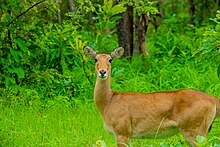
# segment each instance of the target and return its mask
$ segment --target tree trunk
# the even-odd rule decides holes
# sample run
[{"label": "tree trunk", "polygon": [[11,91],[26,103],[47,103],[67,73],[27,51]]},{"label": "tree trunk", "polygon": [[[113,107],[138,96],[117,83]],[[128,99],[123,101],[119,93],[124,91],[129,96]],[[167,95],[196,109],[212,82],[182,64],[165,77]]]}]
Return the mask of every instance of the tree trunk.
[{"label": "tree trunk", "polygon": [[74,0],[56,0],[56,3],[60,4],[59,5],[59,10],[57,14],[58,16],[58,22],[59,24],[62,23],[62,20],[66,20],[70,18],[69,17],[64,15],[69,12],[74,12]]},{"label": "tree trunk", "polygon": [[135,39],[134,56],[137,57],[138,57],[139,52],[143,54],[144,56],[148,56],[149,55],[146,49],[146,35],[148,27],[150,21],[150,17],[145,14],[147,13],[142,13],[141,16],[138,16],[138,14],[136,14],[135,29]]},{"label": "tree trunk", "polygon": [[[130,56],[130,58],[133,54],[136,57],[138,57],[139,52],[140,53],[144,55],[146,57],[148,57],[148,53],[146,49],[146,34],[148,26],[150,19],[150,17],[145,14],[147,13],[142,13],[139,17],[137,13],[135,17],[135,23],[133,14],[134,12],[134,8],[131,6],[127,6],[127,11],[121,14],[120,13],[121,19],[117,25],[118,40],[119,46],[122,46],[125,50],[124,56]],[[132,27],[135,26],[135,28]]]},{"label": "tree trunk", "polygon": [[190,10],[190,15],[191,19],[190,20],[190,24],[195,25],[194,18],[195,20],[195,5],[193,0],[189,0]]},{"label": "tree trunk", "polygon": [[74,7],[73,0],[68,0],[68,4],[67,5],[69,12],[74,12]]},{"label": "tree trunk", "polygon": [[158,9],[160,17],[160,19],[161,17],[163,21],[164,16],[162,8],[161,9],[162,0],[158,0]]},{"label": "tree trunk", "polygon": [[125,50],[124,56],[132,56],[133,48],[133,11],[134,11],[132,6],[127,6],[127,11],[121,14],[120,13],[121,18],[118,23],[116,27],[117,27],[118,39],[119,46],[123,47]]},{"label": "tree trunk", "polygon": [[[60,8],[57,13],[58,20],[58,24],[61,24],[61,19]],[[56,0],[56,3],[59,4],[59,0]]]},{"label": "tree trunk", "polygon": [[[159,26],[158,22],[159,20],[159,23],[163,23],[163,18],[164,16],[162,8],[161,9],[162,0],[158,0],[157,2],[157,6],[159,13],[154,16],[153,19],[152,21],[151,19],[151,22],[153,25],[155,29],[155,31],[157,31]],[[159,19],[156,18],[159,16]]]},{"label": "tree trunk", "polygon": [[94,31],[94,36],[96,37],[98,33],[97,28],[94,21],[92,17],[92,12],[88,12],[90,13],[87,15],[89,15],[89,19],[92,27]]}]

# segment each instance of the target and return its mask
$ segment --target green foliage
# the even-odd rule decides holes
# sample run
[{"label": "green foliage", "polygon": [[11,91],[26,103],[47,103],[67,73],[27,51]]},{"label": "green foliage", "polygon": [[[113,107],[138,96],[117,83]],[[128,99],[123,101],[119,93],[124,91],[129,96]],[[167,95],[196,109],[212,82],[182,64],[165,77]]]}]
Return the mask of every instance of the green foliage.
[{"label": "green foliage", "polygon": [[220,13],[218,10],[216,16],[214,19],[209,19],[215,22],[215,25],[211,27],[207,28],[207,29],[204,34],[204,39],[203,39],[201,47],[199,51],[201,52],[204,57],[205,58],[209,58],[209,60],[212,60],[218,63],[218,67],[217,72],[218,77],[220,77],[220,38]]},{"label": "green foliage", "polygon": [[163,147],[182,147],[181,143],[178,143],[174,145],[170,145],[163,143],[161,143],[160,146]]},{"label": "green foliage", "polygon": [[220,39],[219,41],[220,35],[220,12],[217,12],[216,16],[217,17],[213,19],[209,19],[215,22],[217,24],[213,27],[208,28],[204,34],[204,37],[201,48],[201,52],[204,54],[209,54],[209,52],[212,56],[212,59],[214,59],[220,55],[219,51],[220,45]]},{"label": "green foliage", "polygon": [[116,21],[120,18],[118,17],[113,17],[116,15],[120,13],[122,13],[126,11],[126,7],[124,7],[124,4],[126,3],[121,3],[114,5],[113,4],[113,0],[105,0],[103,5],[102,6],[100,5],[96,6],[98,7],[98,11],[96,11],[98,22],[96,26],[98,29],[99,31],[100,29],[99,33],[103,33],[100,31],[106,31],[110,29],[114,29],[116,25]]},{"label": "green foliage", "polygon": [[[29,13],[27,10],[32,5],[32,1],[27,2],[23,5],[16,0],[14,1],[10,0],[1,4],[2,10],[3,15],[1,15],[1,21],[3,25],[1,25],[0,30],[2,30],[0,37],[2,43],[1,46],[1,58],[0,62],[1,68],[1,81],[0,85],[5,86],[8,88],[11,88],[15,90],[19,90],[17,85],[22,85],[23,80],[25,79],[28,71],[29,71],[31,64],[30,59],[35,55],[32,52],[30,44],[25,42],[32,40],[32,35],[34,35],[41,32],[35,32],[35,27],[38,28],[43,26],[38,26],[39,19],[34,14],[30,21],[28,17],[22,17],[22,14]],[[38,9],[34,9],[30,13],[36,12]],[[51,4],[51,1],[47,1],[47,4]],[[39,9],[41,10],[41,6]],[[33,21],[33,23],[29,22]]]},{"label": "green foliage", "polygon": [[[102,120],[93,103],[93,89],[95,80],[94,67],[94,61],[85,57],[82,49],[84,45],[90,45],[95,48],[98,52],[110,52],[118,46],[117,41],[117,35],[115,29],[117,22],[120,17],[118,15],[126,10],[126,4],[135,6],[135,12],[151,15],[157,13],[155,1],[122,1],[117,4],[112,0],[96,1],[98,0],[84,1],[78,0],[74,1],[76,11],[63,14],[62,24],[57,23],[57,12],[60,11],[60,4],[56,3],[52,0],[43,1],[37,5],[31,8],[37,2],[32,0],[27,1],[9,0],[0,3],[0,14],[1,23],[0,28],[1,32],[0,37],[0,138],[0,146],[90,146],[94,145],[99,146],[115,146],[115,139],[104,131]],[[185,24],[189,17],[185,7],[189,6],[183,1],[178,1],[173,6],[178,8],[178,12],[173,13],[171,5],[171,1],[166,1],[162,6],[165,12],[164,24],[161,24],[157,32],[153,31],[152,26],[149,26],[149,32],[147,35],[147,48],[150,54],[148,70],[141,66],[143,61],[138,59],[133,61],[129,61],[125,58],[120,59],[113,61],[112,70],[111,86],[113,90],[122,91],[148,92],[188,88],[201,90],[220,98],[220,89],[219,41],[219,12],[213,20],[215,22],[214,26],[193,27]],[[180,135],[166,140],[132,140],[130,145],[137,146],[150,146],[154,145],[167,146],[185,146],[184,138]],[[213,128],[205,141],[201,137],[197,140],[200,145],[206,144],[219,146],[219,119],[213,124]],[[100,143],[96,145],[96,140]]]},{"label": "green foliage", "polygon": [[139,16],[143,13],[147,13],[148,17],[150,14],[157,14],[158,12],[157,8],[155,7],[155,3],[154,1],[144,0],[135,1],[131,0],[127,0],[128,4],[129,5],[134,7],[134,10]]},{"label": "green foliage", "polygon": [[[193,48],[197,45],[193,43],[194,39],[187,36],[189,35],[181,33],[179,29],[175,28],[170,28],[170,30],[164,30],[162,31],[167,31],[167,34],[160,37],[157,37],[155,43],[154,41],[154,45],[156,49],[155,55],[159,60],[159,58],[163,58],[164,61],[175,62],[183,62],[192,57],[193,53]],[[157,32],[159,33],[154,35],[157,35],[162,32]],[[175,61],[170,61],[173,60]],[[180,61],[177,61],[178,60]]]},{"label": "green foliage", "polygon": [[207,139],[205,137],[201,136],[197,136],[196,138],[197,144],[196,142],[196,146],[201,147],[207,146]]}]

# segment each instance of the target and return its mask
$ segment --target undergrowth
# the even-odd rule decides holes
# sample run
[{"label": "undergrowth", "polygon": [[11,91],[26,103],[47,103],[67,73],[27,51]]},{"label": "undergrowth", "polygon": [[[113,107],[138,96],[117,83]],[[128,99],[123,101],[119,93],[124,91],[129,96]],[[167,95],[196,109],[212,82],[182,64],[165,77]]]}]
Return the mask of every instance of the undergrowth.
[{"label": "undergrowth", "polygon": [[[83,75],[82,69],[78,71],[80,78],[85,78],[81,82],[81,89],[78,93],[72,97],[65,95],[58,95],[51,100],[44,103],[40,100],[44,94],[37,91],[38,87],[31,90],[26,89],[16,96],[12,94],[7,95],[7,98],[11,100],[10,103],[1,103],[0,108],[0,138],[1,146],[74,146],[99,146],[95,143],[99,140],[103,140],[108,146],[115,146],[115,142],[114,137],[106,133],[103,127],[103,122],[101,117],[93,103],[93,87]],[[144,68],[144,66],[137,66],[142,64],[143,60],[141,58],[130,62],[126,59],[118,59],[112,62],[112,67],[111,86],[113,90],[120,91],[149,92],[169,90],[180,89],[195,89],[203,91],[213,95],[216,97],[220,97],[220,80],[217,76],[216,69],[218,66],[211,62],[202,63],[194,63],[194,60],[186,61],[185,64],[181,64],[173,62],[171,63],[160,60],[150,59],[149,69]],[[181,134],[167,139],[151,140],[131,140],[131,146],[187,146],[186,142]],[[219,117],[214,123],[211,131],[207,137],[207,142],[209,145],[220,144]],[[95,81],[95,76],[94,74],[90,77],[93,82]],[[91,72],[94,68],[92,63],[88,62],[89,66],[91,65]],[[31,99],[31,101],[22,101],[27,98]],[[6,93],[10,91],[3,91]]]}]

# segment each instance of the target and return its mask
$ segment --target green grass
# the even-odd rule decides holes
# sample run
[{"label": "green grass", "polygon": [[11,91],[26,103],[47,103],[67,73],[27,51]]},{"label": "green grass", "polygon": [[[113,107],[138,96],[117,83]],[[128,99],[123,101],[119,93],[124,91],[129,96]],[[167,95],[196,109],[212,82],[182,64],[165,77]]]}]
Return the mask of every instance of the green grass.
[{"label": "green grass", "polygon": [[[97,140],[104,140],[109,147],[114,147],[116,144],[114,137],[106,132],[104,129],[102,119],[93,102],[93,88],[81,73],[79,80],[82,79],[80,88],[75,97],[69,98],[65,95],[58,95],[56,96],[45,104],[42,100],[43,94],[36,89],[30,89],[24,90],[19,94],[14,94],[6,91],[2,91],[4,97],[0,98],[0,146],[68,146],[85,147],[95,146]],[[151,92],[178,89],[195,89],[203,91],[220,98],[220,78],[218,78],[216,73],[217,65],[213,62],[202,62],[194,63],[194,61],[186,61],[180,64],[181,63],[170,61],[165,61],[162,59],[150,59],[150,63],[147,71],[142,64],[141,60],[129,62],[125,59],[118,59],[113,62],[112,69],[111,86],[113,90],[122,91]],[[161,143],[168,145],[175,145],[180,142],[182,146],[186,146],[185,140],[181,134],[178,135],[167,139],[153,140],[141,140],[131,139],[131,147],[141,146],[160,146]],[[214,121],[213,127],[207,138],[209,144],[220,144],[220,117]],[[91,73],[94,70],[93,63],[87,63],[91,65]],[[92,81],[95,81],[95,75],[92,76]],[[74,70],[73,74],[77,72]]]},{"label": "green grass", "polygon": [[[84,80],[85,87],[78,96],[74,98],[74,103],[68,104],[65,100],[65,96],[56,96],[59,98],[53,98],[58,101],[42,107],[39,101],[33,101],[31,105],[24,105],[16,100],[19,98],[21,99],[25,97],[16,96],[15,102],[7,105],[3,104],[0,105],[0,146],[66,146],[87,147],[95,146],[97,140],[104,140],[109,147],[114,147],[116,144],[114,137],[105,131],[103,125],[103,121],[92,100],[93,96],[92,95],[93,88],[88,85],[87,88]],[[152,61],[149,70],[145,70],[141,64],[140,60],[129,63],[124,59],[122,59],[114,62],[112,66],[112,72],[111,85],[112,89],[119,91],[131,91],[148,92],[178,89],[197,89],[206,92],[220,98],[220,79],[217,77],[215,64],[210,63],[204,64],[198,63],[198,64],[188,61],[183,64],[174,63],[166,64],[161,61]],[[153,140],[141,140],[131,139],[131,147],[141,146],[160,146],[160,144],[171,145],[175,145],[179,143],[183,146],[187,146],[182,134],[177,134],[179,135],[167,139]],[[219,117],[214,123],[211,131],[207,137],[209,144],[220,144],[220,133],[219,129],[220,121]]]},{"label": "green grass", "polygon": [[[27,107],[9,108],[1,109],[0,116],[1,114],[0,139],[1,146],[74,146],[78,147],[91,146],[95,145],[97,140],[104,140],[108,146],[115,147],[115,141],[113,136],[106,133],[103,127],[103,123],[100,116],[95,107],[93,103],[87,103],[85,104],[80,104],[76,109],[59,105],[55,107],[42,111],[36,109],[32,109]],[[182,146],[186,146],[184,139],[181,134],[177,134],[179,135],[167,139],[153,140],[131,140],[131,146],[149,146],[151,145],[158,146],[162,143],[173,145],[177,144],[178,142],[182,142]],[[220,136],[219,127],[219,118],[214,124],[212,130],[208,136],[210,143],[220,143],[220,138],[216,136]]]},{"label": "green grass", "polygon": [[23,107],[5,108],[2,107],[0,114],[1,121],[0,122],[0,141],[2,146],[90,146],[94,143],[99,139],[105,139],[108,135],[103,131],[102,126],[102,122],[97,111],[92,103],[90,104],[81,104],[75,108],[67,107],[60,104],[42,111],[41,111],[36,108]]}]

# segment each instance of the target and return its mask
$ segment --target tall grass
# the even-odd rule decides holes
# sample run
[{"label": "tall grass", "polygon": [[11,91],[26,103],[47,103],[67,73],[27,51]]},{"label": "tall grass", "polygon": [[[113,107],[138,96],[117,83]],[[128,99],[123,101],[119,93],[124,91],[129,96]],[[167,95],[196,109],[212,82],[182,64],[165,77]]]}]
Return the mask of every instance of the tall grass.
[{"label": "tall grass", "polygon": [[77,108],[66,107],[66,106],[60,104],[47,109],[42,111],[36,108],[21,107],[7,108],[1,108],[0,115],[1,119],[0,124],[0,146],[78,146],[91,146],[99,139],[104,139],[108,141],[108,139],[106,139],[108,136],[102,128],[102,122],[97,111],[92,103],[84,104],[77,105]]},{"label": "tall grass", "polygon": [[[84,86],[83,90],[73,98],[75,102],[65,102],[65,96],[58,96],[57,102],[45,107],[40,106],[40,104],[24,105],[15,104],[13,105],[0,105],[0,146],[74,146],[78,147],[89,146],[96,146],[96,140],[103,140],[106,142],[107,146],[114,147],[116,144],[113,136],[108,134],[104,129],[102,119],[93,102],[93,89],[87,80],[82,81]],[[147,71],[142,64],[143,61],[139,59],[130,62],[125,59],[119,59],[114,61],[112,66],[111,87],[117,91],[125,91],[148,92],[169,90],[178,89],[195,89],[203,91],[220,98],[220,80],[217,76],[216,69],[218,66],[211,62],[203,63],[194,63],[193,60],[187,61],[183,64],[176,62],[171,63],[160,60],[151,59],[150,67]],[[179,143],[183,146],[187,146],[186,142],[181,134],[167,139],[153,140],[131,140],[131,146],[135,147],[138,146],[159,146],[160,144],[175,145]],[[208,138],[209,144],[220,144],[220,130],[219,132],[220,119],[218,118],[214,123],[212,129],[207,138]],[[95,76],[93,76],[91,80],[95,81]],[[94,70],[92,66],[90,70]],[[39,103],[37,101],[32,103]]]}]

